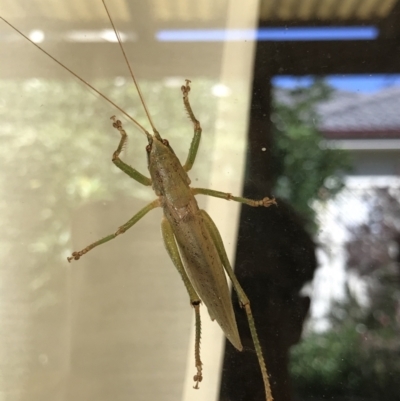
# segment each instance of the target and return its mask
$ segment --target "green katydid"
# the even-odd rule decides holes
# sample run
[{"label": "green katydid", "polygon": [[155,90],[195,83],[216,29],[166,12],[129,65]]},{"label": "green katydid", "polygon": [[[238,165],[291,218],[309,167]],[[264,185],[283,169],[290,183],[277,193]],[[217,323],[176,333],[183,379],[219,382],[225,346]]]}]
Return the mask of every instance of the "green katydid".
[{"label": "green katydid", "polygon": [[140,173],[119,158],[127,139],[127,135],[120,120],[113,116],[113,127],[119,131],[121,138],[118,146],[112,157],[112,162],[129,176],[143,185],[152,187],[158,197],[138,212],[115,232],[91,244],[80,251],[72,253],[68,261],[77,260],[92,249],[115,238],[129,229],[150,211],[158,207],[163,209],[164,214],[161,224],[162,235],[167,252],[182,278],[195,312],[196,333],[195,344],[195,364],[197,371],[194,377],[194,388],[198,388],[202,378],[202,363],[200,357],[200,302],[205,304],[212,319],[217,321],[228,339],[239,352],[243,349],[239,335],[224,269],[228,275],[238,296],[241,306],[245,309],[263,379],[267,401],[273,401],[268,375],[250,306],[249,300],[238,282],[228,259],[219,231],[210,216],[204,210],[200,210],[194,195],[200,194],[238,202],[254,207],[267,207],[276,203],[274,199],[266,197],[262,201],[233,196],[231,194],[204,188],[191,188],[187,172],[192,168],[196,158],[202,131],[200,123],[196,118],[189,103],[190,80],[181,87],[184,106],[194,127],[194,134],[185,165],[181,164],[167,140],[162,138],[155,127],[127,58],[122,44],[104,0],[102,1],[118,41],[152,130],[152,135],[139,123],[117,105],[23,34],[16,28],[1,17],[0,18],[57,63],[109,102],[132,121],[145,135],[148,141],[146,148],[150,178]]}]

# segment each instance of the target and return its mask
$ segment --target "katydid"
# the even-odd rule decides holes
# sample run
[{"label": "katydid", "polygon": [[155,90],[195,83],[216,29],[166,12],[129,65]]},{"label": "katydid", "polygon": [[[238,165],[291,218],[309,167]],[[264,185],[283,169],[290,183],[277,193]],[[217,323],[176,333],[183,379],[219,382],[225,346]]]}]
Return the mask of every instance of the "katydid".
[{"label": "katydid", "polygon": [[154,125],[127,58],[122,44],[104,0],[102,1],[118,41],[152,130],[152,135],[139,123],[113,102],[31,40],[3,18],[0,18],[25,38],[69,72],[109,102],[132,121],[144,133],[148,142],[146,149],[150,178],[144,175],[121,160],[120,155],[127,140],[127,135],[120,121],[115,116],[111,117],[113,127],[120,132],[121,138],[118,146],[112,157],[112,162],[120,169],[142,185],[152,186],[157,198],[138,212],[115,232],[93,243],[68,257],[68,261],[77,260],[92,249],[115,238],[129,229],[154,208],[162,207],[164,215],[160,224],[165,247],[172,261],[182,278],[195,313],[196,332],[195,345],[195,366],[197,370],[194,379],[194,388],[198,389],[202,378],[202,363],[200,357],[200,304],[205,303],[212,320],[216,320],[227,338],[237,350],[242,351],[243,347],[239,335],[224,269],[228,275],[238,296],[240,304],[245,310],[263,379],[267,401],[273,401],[268,375],[250,306],[250,302],[236,278],[227,256],[219,231],[210,216],[203,210],[199,209],[195,196],[200,194],[238,202],[254,207],[268,207],[276,203],[274,199],[266,197],[259,201],[231,195],[231,194],[204,188],[191,188],[188,174],[195,161],[201,137],[202,129],[192,110],[189,100],[190,79],[181,88],[184,106],[194,127],[194,134],[186,161],[182,166],[167,140],[162,138]]}]

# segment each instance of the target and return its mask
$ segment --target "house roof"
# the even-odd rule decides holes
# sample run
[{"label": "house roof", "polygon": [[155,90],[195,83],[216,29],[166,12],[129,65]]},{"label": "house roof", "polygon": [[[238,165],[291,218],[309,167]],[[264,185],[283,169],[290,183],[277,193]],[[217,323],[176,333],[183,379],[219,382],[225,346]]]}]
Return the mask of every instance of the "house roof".
[{"label": "house roof", "polygon": [[[333,22],[348,24],[376,24],[383,21],[390,14],[397,4],[398,0],[370,0],[366,1],[352,0],[282,0],[278,1],[260,0],[260,22],[269,25],[285,25],[295,22],[304,25],[319,21],[326,26]],[[214,2],[203,0],[192,2],[169,0],[155,0],[147,2],[132,2],[128,0],[114,0],[109,6],[115,20],[120,27],[133,21],[138,17],[146,20],[148,25],[163,25],[171,23],[182,23],[191,28],[198,23],[215,25],[226,13],[229,6],[229,0],[221,0]],[[65,28],[66,23],[78,24],[79,29],[86,29],[108,23],[107,17],[101,4],[96,0],[75,0],[65,1],[56,6],[52,0],[3,0],[2,9],[3,16],[12,20],[19,26],[25,21],[25,29],[35,29],[39,26],[50,26],[57,30]]]},{"label": "house roof", "polygon": [[339,91],[334,92],[332,98],[328,101],[320,104],[317,109],[321,118],[320,129],[324,132],[326,137],[345,138],[400,138],[400,87],[389,87],[378,92],[368,94],[351,92]]},{"label": "house roof", "polygon": [[[392,86],[378,92],[370,93],[362,93],[343,91],[334,91],[329,100],[321,103],[317,107],[317,111],[320,117],[319,128],[327,139],[400,139],[400,87]],[[288,91],[281,89],[276,89],[274,92],[275,99],[279,102],[289,104],[293,101],[290,96]]]}]

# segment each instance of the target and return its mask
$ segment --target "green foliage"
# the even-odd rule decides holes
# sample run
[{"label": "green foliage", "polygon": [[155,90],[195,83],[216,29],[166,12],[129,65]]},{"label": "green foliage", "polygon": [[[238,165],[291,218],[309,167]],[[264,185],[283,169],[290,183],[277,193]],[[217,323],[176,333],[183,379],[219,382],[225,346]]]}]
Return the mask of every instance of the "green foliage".
[{"label": "green foliage", "polygon": [[299,213],[311,222],[315,222],[315,212],[311,207],[313,200],[326,200],[331,198],[343,188],[343,182],[342,175],[343,171],[349,170],[350,163],[347,153],[341,150],[324,147],[323,137],[318,129],[319,119],[316,109],[317,103],[328,100],[332,90],[321,80],[315,80],[310,87],[296,89],[285,92],[283,99],[279,96],[275,96],[272,118],[274,137],[274,145],[273,156],[276,185],[274,190],[276,195],[289,201]]},{"label": "green foliage", "polygon": [[363,386],[363,377],[359,374],[360,362],[360,346],[359,335],[356,331],[353,326],[343,328],[340,332],[331,331],[323,334],[314,333],[301,342],[298,346],[294,347],[291,356],[291,371],[292,377],[296,391],[299,395],[328,396],[347,395],[354,394],[356,390]]},{"label": "green foliage", "polygon": [[363,311],[353,297],[344,303],[338,304],[334,309],[336,316],[336,323],[335,328],[323,333],[313,333],[309,335],[298,345],[292,349],[290,368],[295,391],[302,399],[340,397],[361,397],[366,400],[395,401],[400,399],[400,395],[398,391],[398,379],[400,372],[400,350],[398,334],[383,325],[371,329],[365,324],[369,311]]}]

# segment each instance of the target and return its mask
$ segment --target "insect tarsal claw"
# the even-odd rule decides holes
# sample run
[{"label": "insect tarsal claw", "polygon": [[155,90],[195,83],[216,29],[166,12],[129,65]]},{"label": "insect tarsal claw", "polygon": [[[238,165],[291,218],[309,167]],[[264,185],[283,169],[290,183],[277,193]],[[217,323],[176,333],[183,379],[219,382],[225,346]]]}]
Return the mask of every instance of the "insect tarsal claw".
[{"label": "insect tarsal claw", "polygon": [[203,378],[201,373],[197,373],[199,374],[194,375],[193,380],[196,382],[194,386],[192,387],[195,389],[199,389],[199,384],[202,380]]},{"label": "insect tarsal claw", "polygon": [[274,205],[278,206],[277,202],[276,202],[275,198],[273,198],[265,197],[262,201],[262,203],[264,207],[268,207],[272,205]]},{"label": "insect tarsal claw", "polygon": [[186,96],[187,96],[191,89],[189,83],[190,85],[191,81],[187,79],[185,79],[186,84],[181,87],[181,90],[185,97]]},{"label": "insect tarsal claw", "polygon": [[80,256],[79,252],[73,252],[71,256],[69,257],[67,257],[68,262],[71,262],[73,260],[79,260],[79,259],[81,255]]}]

